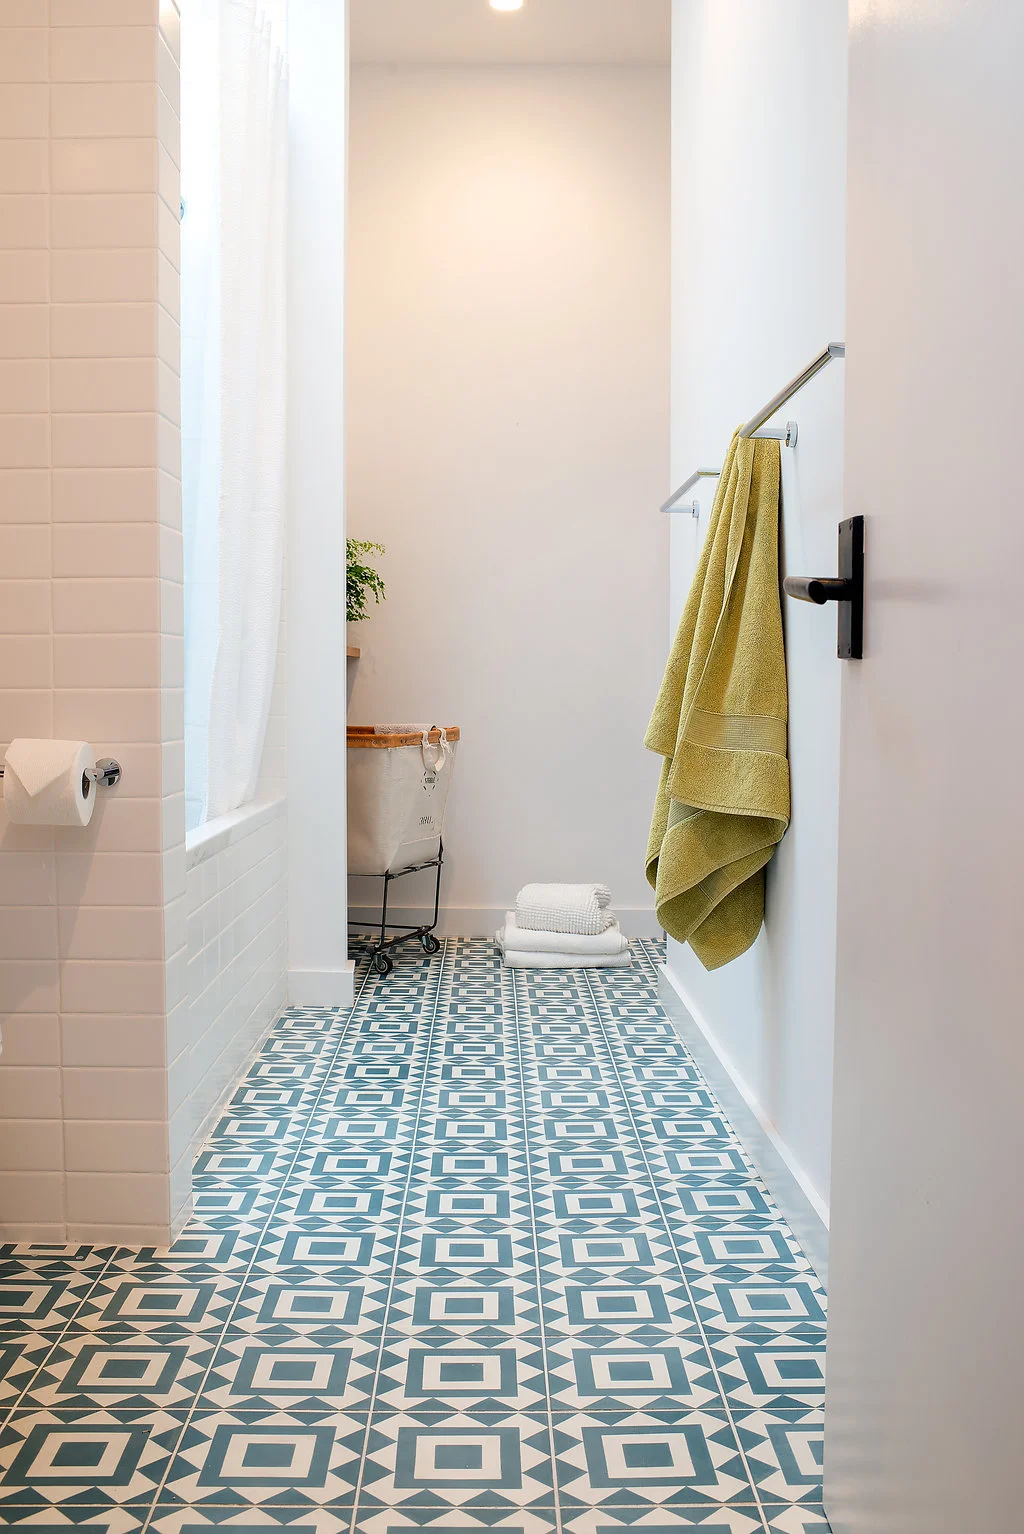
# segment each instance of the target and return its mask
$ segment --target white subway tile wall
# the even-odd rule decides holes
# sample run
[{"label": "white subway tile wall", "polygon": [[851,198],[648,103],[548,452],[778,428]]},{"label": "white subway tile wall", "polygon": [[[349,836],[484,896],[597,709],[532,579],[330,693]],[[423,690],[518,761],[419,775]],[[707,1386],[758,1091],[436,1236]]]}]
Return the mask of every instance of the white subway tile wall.
[{"label": "white subway tile wall", "polygon": [[286,818],[282,813],[193,866],[186,874],[188,978],[191,1038],[189,1079],[190,1115],[180,1128],[190,1152],[199,1149],[226,1095],[242,1073],[245,1064],[285,1005],[287,954]]},{"label": "white subway tile wall", "polygon": [[[124,764],[123,785],[100,796],[88,830],[19,828],[0,818],[0,1238],[164,1244],[188,1212],[190,1044],[182,776],[180,463],[178,385],[178,15],[173,0],[2,0],[0,30],[0,751],[18,734],[82,737]],[[248,940],[259,938],[265,963],[281,938],[247,873],[247,904],[225,926],[225,942]]]}]

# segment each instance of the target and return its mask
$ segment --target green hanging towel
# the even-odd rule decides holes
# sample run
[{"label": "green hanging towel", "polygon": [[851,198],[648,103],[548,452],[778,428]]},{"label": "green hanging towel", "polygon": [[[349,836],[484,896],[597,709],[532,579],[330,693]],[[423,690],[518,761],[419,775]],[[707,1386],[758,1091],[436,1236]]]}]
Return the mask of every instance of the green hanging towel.
[{"label": "green hanging towel", "polygon": [[718,968],[744,953],[755,940],[764,919],[764,870],[789,823],[790,793],[787,753],[787,687],[778,564],[780,449],[776,440],[743,438],[736,433],[729,448],[704,545],[645,741],[648,748],[665,757],[647,854],[647,878],[656,891],[656,911],[670,936],[689,943],[707,970]]}]

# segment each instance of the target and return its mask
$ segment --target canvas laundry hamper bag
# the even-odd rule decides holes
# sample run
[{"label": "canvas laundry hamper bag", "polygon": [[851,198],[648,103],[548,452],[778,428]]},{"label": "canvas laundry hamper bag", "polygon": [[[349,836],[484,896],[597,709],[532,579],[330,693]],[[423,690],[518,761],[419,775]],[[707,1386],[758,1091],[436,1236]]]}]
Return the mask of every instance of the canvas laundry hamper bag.
[{"label": "canvas laundry hamper bag", "polygon": [[357,875],[380,875],[405,869],[438,857],[447,800],[460,730],[456,727],[406,725],[388,726],[348,726],[348,871]]}]

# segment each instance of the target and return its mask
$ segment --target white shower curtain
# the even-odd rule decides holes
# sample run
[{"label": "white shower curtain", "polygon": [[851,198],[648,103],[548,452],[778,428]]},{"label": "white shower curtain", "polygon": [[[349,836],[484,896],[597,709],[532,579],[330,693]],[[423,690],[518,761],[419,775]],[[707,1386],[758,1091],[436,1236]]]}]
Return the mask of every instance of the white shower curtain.
[{"label": "white shower curtain", "polygon": [[278,644],[285,535],[287,96],[283,0],[186,0],[182,28],[183,223],[182,228],[182,362],[186,644],[185,649],[186,789],[190,827],[239,806],[254,798],[267,728]]}]

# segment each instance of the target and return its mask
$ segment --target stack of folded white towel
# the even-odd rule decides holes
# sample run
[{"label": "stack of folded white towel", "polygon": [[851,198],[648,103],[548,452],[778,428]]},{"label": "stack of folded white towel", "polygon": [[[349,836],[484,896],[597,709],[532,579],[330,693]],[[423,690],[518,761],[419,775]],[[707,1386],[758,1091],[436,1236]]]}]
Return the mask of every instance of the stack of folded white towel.
[{"label": "stack of folded white towel", "polygon": [[505,926],[496,935],[506,966],[549,968],[628,966],[632,962],[628,940],[623,936],[616,915],[609,910],[611,895],[608,887],[598,884],[529,884],[518,893],[515,911],[507,912]]}]

